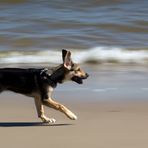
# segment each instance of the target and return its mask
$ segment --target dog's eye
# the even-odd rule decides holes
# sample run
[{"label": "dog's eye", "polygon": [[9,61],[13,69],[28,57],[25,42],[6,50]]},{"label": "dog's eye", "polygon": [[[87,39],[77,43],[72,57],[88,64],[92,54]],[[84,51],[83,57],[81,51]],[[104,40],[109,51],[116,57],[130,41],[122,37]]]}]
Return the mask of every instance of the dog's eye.
[{"label": "dog's eye", "polygon": [[81,69],[79,67],[76,71],[75,69],[75,73],[77,73],[81,71]]}]

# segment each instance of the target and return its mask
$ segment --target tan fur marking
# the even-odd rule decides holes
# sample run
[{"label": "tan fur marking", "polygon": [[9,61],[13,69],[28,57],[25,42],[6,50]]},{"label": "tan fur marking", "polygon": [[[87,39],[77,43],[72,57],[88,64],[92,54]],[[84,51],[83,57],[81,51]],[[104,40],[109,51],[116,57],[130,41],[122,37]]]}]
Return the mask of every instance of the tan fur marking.
[{"label": "tan fur marking", "polygon": [[34,99],[37,111],[38,117],[41,118],[42,121],[45,122],[55,123],[56,120],[52,118],[49,118],[45,116],[44,111],[43,105],[41,101],[40,97],[36,96]]},{"label": "tan fur marking", "polygon": [[78,117],[67,108],[63,105],[59,103],[52,100],[53,99],[49,99],[45,101],[44,100],[43,104],[49,107],[53,108],[62,112],[63,113],[69,118],[73,120],[76,120],[77,118]]}]

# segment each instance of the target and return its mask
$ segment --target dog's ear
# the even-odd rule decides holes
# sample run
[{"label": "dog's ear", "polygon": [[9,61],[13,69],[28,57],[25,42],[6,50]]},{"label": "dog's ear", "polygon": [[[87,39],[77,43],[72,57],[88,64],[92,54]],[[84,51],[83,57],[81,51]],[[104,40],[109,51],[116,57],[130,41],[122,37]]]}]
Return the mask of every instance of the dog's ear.
[{"label": "dog's ear", "polygon": [[65,57],[68,51],[64,49],[62,49],[62,54],[63,61],[64,63]]},{"label": "dog's ear", "polygon": [[68,69],[69,70],[70,70],[72,66],[71,53],[71,52],[63,49],[62,51],[62,55],[63,59],[64,67]]}]

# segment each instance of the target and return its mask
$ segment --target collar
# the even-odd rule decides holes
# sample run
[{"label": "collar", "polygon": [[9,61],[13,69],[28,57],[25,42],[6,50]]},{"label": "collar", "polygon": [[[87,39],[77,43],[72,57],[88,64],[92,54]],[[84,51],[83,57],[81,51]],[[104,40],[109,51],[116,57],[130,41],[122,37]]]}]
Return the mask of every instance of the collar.
[{"label": "collar", "polygon": [[41,78],[42,76],[43,78],[48,84],[54,88],[56,87],[58,82],[52,79],[51,74],[52,76],[53,72],[51,73],[48,72],[50,71],[46,68],[45,68],[41,70],[40,74]]}]

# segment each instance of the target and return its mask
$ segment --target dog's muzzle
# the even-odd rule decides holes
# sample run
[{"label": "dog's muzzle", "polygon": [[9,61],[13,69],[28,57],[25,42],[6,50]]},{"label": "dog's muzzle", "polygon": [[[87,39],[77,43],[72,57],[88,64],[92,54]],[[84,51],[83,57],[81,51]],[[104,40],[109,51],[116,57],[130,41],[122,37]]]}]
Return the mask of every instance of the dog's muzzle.
[{"label": "dog's muzzle", "polygon": [[80,77],[76,76],[72,77],[72,81],[73,81],[79,84],[83,84],[83,80],[88,78],[89,76],[86,72],[86,75],[82,77]]}]

